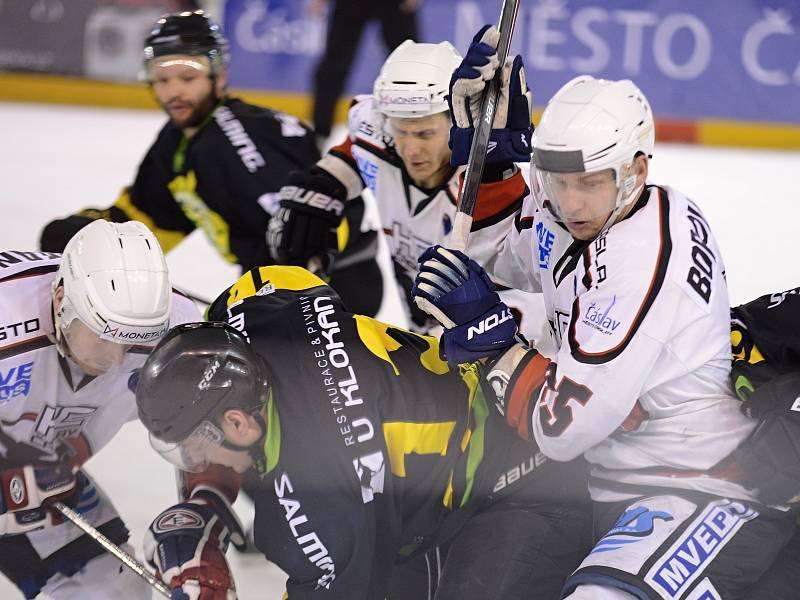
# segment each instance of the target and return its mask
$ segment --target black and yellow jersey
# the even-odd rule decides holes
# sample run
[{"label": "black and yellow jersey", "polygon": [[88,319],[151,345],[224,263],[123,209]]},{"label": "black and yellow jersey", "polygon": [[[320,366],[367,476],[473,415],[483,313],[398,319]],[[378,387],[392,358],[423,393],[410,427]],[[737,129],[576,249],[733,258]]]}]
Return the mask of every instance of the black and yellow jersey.
[{"label": "black and yellow jersey", "polygon": [[759,386],[782,376],[800,372],[800,338],[797,333],[800,322],[800,287],[783,292],[768,294],[731,309],[731,339],[733,359],[731,377],[737,393],[742,400],[747,400]]},{"label": "black and yellow jersey", "polygon": [[[247,103],[235,98],[224,98],[190,139],[170,121],[165,124],[140,164],[134,182],[124,189],[111,207],[100,209],[85,209],[70,217],[51,222],[42,233],[41,246],[51,251],[60,251],[72,235],[90,220],[100,218],[118,222],[137,220],[146,224],[156,235],[164,251],[168,252],[195,229],[201,229],[218,252],[226,261],[241,265],[244,270],[270,262],[265,236],[271,214],[278,208],[278,191],[286,182],[291,171],[305,169],[320,159],[313,131],[292,115]],[[375,231],[361,233],[364,203],[360,200],[347,207],[339,233],[340,250],[345,255],[375,257]]]},{"label": "black and yellow jersey", "polygon": [[[262,267],[249,271],[210,305],[208,319],[227,322],[242,332],[266,362],[271,386],[263,458],[257,466],[263,480],[256,498],[255,540],[259,550],[289,574],[288,598],[314,598],[383,599],[389,571],[397,558],[434,543],[462,517],[507,483],[504,473],[517,467],[517,480],[533,471],[536,453],[509,428],[489,404],[492,393],[475,364],[454,372],[440,359],[437,340],[345,311],[332,289],[308,271],[295,267]],[[518,464],[531,466],[520,475]]]}]

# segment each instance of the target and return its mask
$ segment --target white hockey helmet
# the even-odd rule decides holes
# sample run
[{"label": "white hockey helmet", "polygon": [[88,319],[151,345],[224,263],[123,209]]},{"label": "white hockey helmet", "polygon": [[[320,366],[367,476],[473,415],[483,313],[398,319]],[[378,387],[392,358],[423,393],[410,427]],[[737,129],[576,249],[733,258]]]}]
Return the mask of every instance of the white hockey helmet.
[{"label": "white hockey helmet", "polygon": [[462,57],[449,41],[444,41],[437,44],[429,43],[418,43],[407,39],[391,53],[382,67],[379,75],[374,84],[373,97],[378,111],[387,117],[412,118],[427,116],[449,110],[446,98],[452,73],[460,64]]},{"label": "white hockey helmet", "polygon": [[635,156],[640,153],[652,158],[655,138],[655,127],[651,108],[645,96],[631,80],[615,81],[598,79],[585,75],[574,78],[563,86],[548,103],[534,132],[532,142],[532,161],[543,184],[544,197],[550,198],[556,216],[560,216],[556,193],[549,185],[548,173],[589,173],[610,169],[614,171],[618,194],[610,222],[629,204],[637,198],[643,186],[638,184],[633,164]]},{"label": "white hockey helmet", "polygon": [[70,239],[65,248],[53,288],[55,293],[59,285],[63,285],[64,295],[59,309],[55,316],[56,338],[60,352],[65,353],[64,337],[66,338],[68,351],[74,355],[76,350],[69,342],[69,328],[76,319],[103,341],[120,345],[145,344],[155,343],[168,331],[171,302],[171,289],[166,261],[156,236],[141,222],[113,223],[97,219],[83,228]]}]

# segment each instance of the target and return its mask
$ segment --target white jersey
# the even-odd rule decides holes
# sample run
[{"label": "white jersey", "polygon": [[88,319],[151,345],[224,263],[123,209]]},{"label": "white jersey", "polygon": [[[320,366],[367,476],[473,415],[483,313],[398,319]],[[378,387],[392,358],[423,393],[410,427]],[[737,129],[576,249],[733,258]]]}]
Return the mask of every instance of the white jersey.
[{"label": "white jersey", "polygon": [[707,471],[731,452],[756,426],[741,414],[728,380],[731,360],[729,304],[722,257],[706,220],[696,205],[674,189],[650,186],[628,216],[591,242],[576,241],[529,197],[511,235],[487,265],[490,274],[505,284],[533,291],[542,290],[555,348],[554,359],[533,412],[531,430],[543,453],[557,460],[568,460],[583,453],[592,465],[590,486],[593,498],[606,502],[638,496],[642,485],[680,487],[746,499],[752,498],[741,486]]},{"label": "white jersey", "polygon": [[[0,405],[0,429],[4,438],[29,445],[45,456],[53,457],[59,445],[66,440],[76,454],[76,462],[81,463],[105,446],[125,423],[137,418],[135,391],[138,370],[143,364],[149,348],[133,346],[122,363],[100,377],[85,376],[73,362],[60,356],[53,342],[52,286],[61,257],[54,253],[0,251]],[[43,557],[81,534],[76,527],[68,525],[31,532],[28,536]],[[173,292],[170,326],[200,319],[199,311],[188,298]],[[114,515],[110,507],[104,514],[91,519],[96,524]]]},{"label": "white jersey", "polygon": [[[334,148],[317,164],[341,181],[347,189],[349,200],[358,197],[366,186],[374,195],[406,312],[417,327],[424,329],[432,323],[426,316],[410,304],[410,290],[418,270],[418,257],[429,247],[435,244],[447,245],[455,217],[461,177],[464,168],[455,169],[446,181],[432,190],[419,189],[411,180],[400,158],[393,149],[393,142],[383,128],[384,117],[374,108],[371,96],[359,96],[349,112],[349,139]],[[469,241],[469,255],[479,261],[488,257],[511,226],[513,218],[525,195],[524,184],[508,193],[493,199],[490,210],[476,212]],[[502,293],[504,301],[515,308],[528,304],[528,294],[515,291]]]}]

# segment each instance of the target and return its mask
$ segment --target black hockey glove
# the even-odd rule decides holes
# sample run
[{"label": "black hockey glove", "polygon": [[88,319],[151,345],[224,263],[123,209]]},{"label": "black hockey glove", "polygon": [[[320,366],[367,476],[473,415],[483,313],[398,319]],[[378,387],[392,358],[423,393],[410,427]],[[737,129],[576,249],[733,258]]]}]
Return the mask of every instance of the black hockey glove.
[{"label": "black hockey glove", "polygon": [[267,242],[273,259],[278,263],[307,267],[310,262],[319,261],[324,272],[328,273],[338,252],[337,229],[342,217],[346,199],[346,189],[339,181],[325,171],[313,166],[308,172],[291,172],[287,183],[280,191],[280,208],[271,219],[267,234]]},{"label": "black hockey glove", "polygon": [[[741,482],[747,487],[756,490],[758,500],[769,505],[800,505],[800,372],[783,375],[756,388],[748,399],[749,407],[748,413],[759,420],[757,428],[736,450],[715,469],[724,472],[739,472]],[[731,463],[736,466],[735,471],[729,467]]]}]

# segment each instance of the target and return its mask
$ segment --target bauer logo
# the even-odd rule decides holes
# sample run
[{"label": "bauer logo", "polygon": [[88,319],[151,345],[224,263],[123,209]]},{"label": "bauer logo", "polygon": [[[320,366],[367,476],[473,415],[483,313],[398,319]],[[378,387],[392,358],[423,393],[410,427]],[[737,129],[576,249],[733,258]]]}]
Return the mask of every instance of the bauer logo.
[{"label": "bauer logo", "polygon": [[662,592],[661,598],[679,598],[703,572],[706,567],[746,522],[758,516],[757,512],[738,502],[725,500],[711,502],[694,523],[689,525],[681,536],[649,572],[645,579],[651,585]]},{"label": "bauer logo", "polygon": [[205,522],[199,514],[188,510],[174,509],[166,512],[159,516],[154,523],[153,528],[155,533],[164,533],[180,529],[201,529],[205,526]]}]

